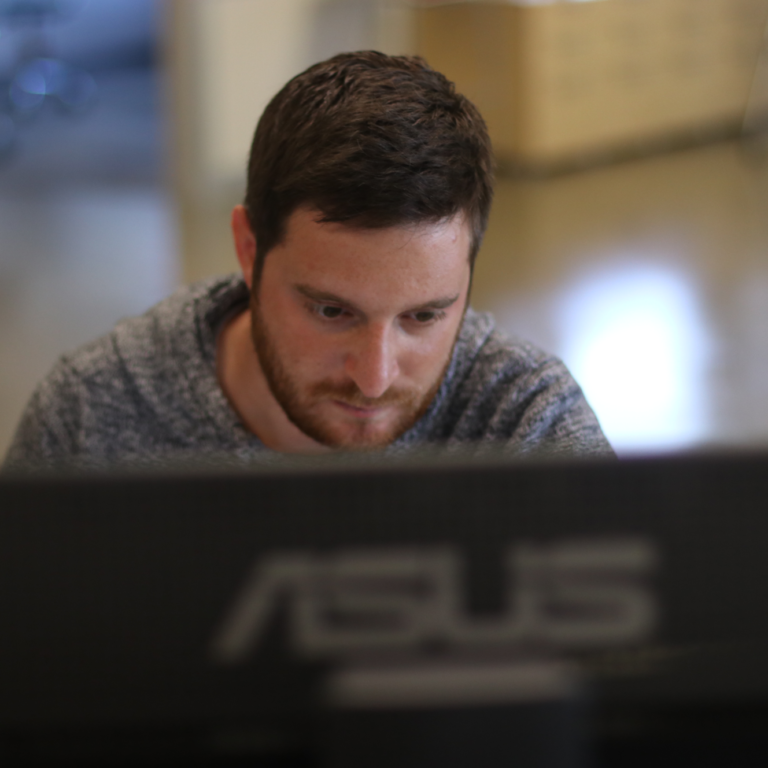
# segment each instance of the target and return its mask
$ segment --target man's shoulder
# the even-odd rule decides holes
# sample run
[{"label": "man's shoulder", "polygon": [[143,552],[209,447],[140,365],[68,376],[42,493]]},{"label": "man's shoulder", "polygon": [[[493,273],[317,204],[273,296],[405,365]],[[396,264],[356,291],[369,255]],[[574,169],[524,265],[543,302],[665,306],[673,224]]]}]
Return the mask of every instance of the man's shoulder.
[{"label": "man's shoulder", "polygon": [[458,337],[450,374],[461,384],[468,385],[474,390],[482,384],[488,386],[522,376],[543,374],[547,369],[568,373],[561,360],[521,337],[503,332],[497,326],[491,314],[478,312],[469,309]]},{"label": "man's shoulder", "polygon": [[180,289],[141,315],[121,320],[109,333],[62,356],[36,389],[22,417],[11,453],[34,456],[42,452],[53,457],[68,456],[85,453],[104,454],[163,442],[192,440],[202,429],[199,416],[206,404],[216,402],[215,351],[216,320],[237,305],[246,289],[235,277],[209,279]]},{"label": "man's shoulder", "polygon": [[110,332],[62,356],[54,371],[65,369],[85,379],[100,377],[117,366],[123,372],[148,373],[157,365],[161,370],[178,364],[190,356],[198,356],[201,350],[213,346],[217,313],[227,311],[223,304],[231,305],[233,296],[247,290],[235,276],[207,279],[188,286],[182,286],[173,293],[141,314],[119,320]]},{"label": "man's shoulder", "polygon": [[124,319],[118,322],[110,335],[122,344],[137,345],[137,352],[143,347],[149,351],[151,344],[164,345],[172,343],[190,343],[199,338],[199,327],[207,328],[214,332],[218,321],[235,306],[247,300],[247,289],[242,279],[235,275],[209,278],[190,285],[178,288],[175,292],[140,315]]},{"label": "man's shoulder", "polygon": [[44,384],[49,393],[78,389],[85,406],[127,410],[150,409],[160,414],[175,403],[179,407],[195,395],[194,390],[205,384],[214,385],[216,331],[219,323],[248,295],[242,279],[230,276],[209,279],[181,288],[140,315],[123,319],[107,334],[61,357]]},{"label": "man's shoulder", "polygon": [[583,393],[562,361],[525,339],[500,331],[490,314],[473,312],[470,308],[467,313],[443,384],[424,426],[435,438],[452,442],[499,442],[516,452],[557,452],[604,455],[611,454],[611,450]]}]

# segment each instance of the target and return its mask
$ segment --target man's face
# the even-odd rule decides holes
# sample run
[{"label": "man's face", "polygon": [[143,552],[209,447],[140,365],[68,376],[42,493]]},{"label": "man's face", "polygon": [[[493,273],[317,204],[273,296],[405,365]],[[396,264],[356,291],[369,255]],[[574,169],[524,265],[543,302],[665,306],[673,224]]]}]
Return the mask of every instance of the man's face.
[{"label": "man's face", "polygon": [[252,303],[252,336],[259,360],[272,392],[290,420],[306,434],[324,445],[347,448],[372,448],[388,444],[413,425],[425,411],[440,385],[463,317],[470,280],[468,226],[460,216],[446,222],[379,229],[359,229],[336,223],[318,223],[319,212],[302,207],[290,216],[283,241],[269,252]]}]

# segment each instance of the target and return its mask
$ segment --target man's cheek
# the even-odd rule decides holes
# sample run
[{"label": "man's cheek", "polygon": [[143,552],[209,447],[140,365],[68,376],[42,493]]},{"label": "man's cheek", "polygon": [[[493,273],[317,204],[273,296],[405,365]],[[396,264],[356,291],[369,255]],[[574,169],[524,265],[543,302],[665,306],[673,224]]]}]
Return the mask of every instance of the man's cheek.
[{"label": "man's cheek", "polygon": [[312,381],[337,376],[343,372],[344,364],[343,352],[325,339],[316,336],[310,337],[295,338],[289,341],[290,349],[288,356],[288,365],[305,380]]},{"label": "man's cheek", "polygon": [[400,368],[403,373],[417,380],[421,380],[434,378],[442,369],[450,351],[450,345],[446,346],[442,341],[433,341],[422,345],[403,356]]}]

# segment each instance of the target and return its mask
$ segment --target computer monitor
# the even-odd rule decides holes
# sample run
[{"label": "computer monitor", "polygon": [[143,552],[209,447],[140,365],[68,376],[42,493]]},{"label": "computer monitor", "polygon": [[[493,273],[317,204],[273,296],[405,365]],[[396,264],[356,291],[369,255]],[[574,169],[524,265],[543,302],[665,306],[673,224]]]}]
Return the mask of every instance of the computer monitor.
[{"label": "computer monitor", "polygon": [[0,757],[6,765],[142,764],[390,766],[597,766],[745,764],[768,757],[768,512],[768,454],[752,453],[604,462],[514,462],[488,453],[482,460],[458,457],[280,464],[253,471],[213,468],[121,473],[5,478],[0,481]]}]

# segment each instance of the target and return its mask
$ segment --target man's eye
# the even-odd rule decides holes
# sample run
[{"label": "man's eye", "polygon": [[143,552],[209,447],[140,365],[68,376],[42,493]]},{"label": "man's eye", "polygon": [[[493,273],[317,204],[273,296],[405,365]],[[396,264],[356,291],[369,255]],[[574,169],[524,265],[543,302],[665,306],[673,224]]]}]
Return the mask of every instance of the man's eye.
[{"label": "man's eye", "polygon": [[326,319],[335,319],[339,317],[343,312],[343,308],[331,305],[320,305],[317,310],[318,314],[322,317]]},{"label": "man's eye", "polygon": [[433,310],[424,310],[413,313],[413,317],[415,321],[421,324],[426,324],[435,321],[444,315],[444,313]]}]

